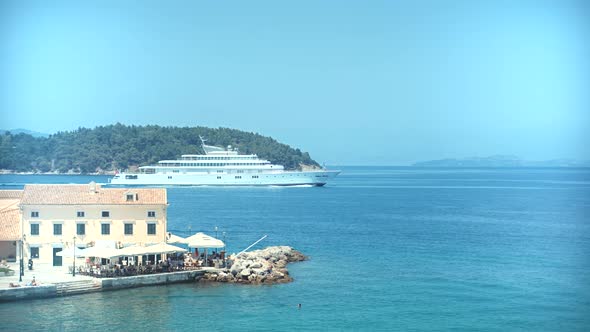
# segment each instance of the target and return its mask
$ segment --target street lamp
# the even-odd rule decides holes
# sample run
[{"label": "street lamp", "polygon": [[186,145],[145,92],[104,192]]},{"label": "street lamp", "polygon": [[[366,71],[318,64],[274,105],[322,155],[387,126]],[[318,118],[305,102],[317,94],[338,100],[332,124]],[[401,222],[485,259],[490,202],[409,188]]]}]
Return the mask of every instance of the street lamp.
[{"label": "street lamp", "polygon": [[73,240],[73,263],[72,276],[75,277],[75,265],[76,253],[76,249],[75,242],[76,238],[74,235]]},{"label": "street lamp", "polygon": [[24,242],[26,238],[26,235],[23,234],[21,239],[20,242],[20,251],[21,255],[20,260],[19,282],[22,282],[22,276],[24,276]]}]

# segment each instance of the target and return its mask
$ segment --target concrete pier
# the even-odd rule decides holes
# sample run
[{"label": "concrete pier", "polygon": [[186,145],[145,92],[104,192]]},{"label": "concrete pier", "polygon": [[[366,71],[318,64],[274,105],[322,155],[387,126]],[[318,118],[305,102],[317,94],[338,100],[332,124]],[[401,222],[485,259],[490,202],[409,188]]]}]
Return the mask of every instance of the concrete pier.
[{"label": "concrete pier", "polygon": [[204,275],[206,271],[212,273],[222,271],[219,269],[209,267],[204,269],[185,271],[142,275],[110,278],[87,278],[84,280],[73,280],[62,282],[56,282],[52,284],[45,284],[38,286],[24,286],[12,288],[0,288],[0,302],[4,302],[43,298],[82,294],[101,291],[107,291],[130,288],[192,282],[198,277]]}]

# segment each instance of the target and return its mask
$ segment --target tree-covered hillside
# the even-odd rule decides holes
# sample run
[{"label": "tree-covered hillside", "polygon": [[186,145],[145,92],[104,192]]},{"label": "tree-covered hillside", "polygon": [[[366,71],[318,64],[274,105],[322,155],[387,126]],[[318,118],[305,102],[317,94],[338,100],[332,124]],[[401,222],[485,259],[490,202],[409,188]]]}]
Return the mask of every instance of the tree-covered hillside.
[{"label": "tree-covered hillside", "polygon": [[289,169],[295,169],[301,164],[319,166],[316,162],[310,158],[309,154],[280,143],[271,138],[252,133],[226,128],[188,127],[134,126],[117,125],[100,126],[93,129],[82,128],[68,132],[59,132],[48,137],[35,137],[22,133],[14,135],[8,132],[0,135],[0,169],[22,172],[48,172],[52,171],[64,173],[69,171],[87,173],[125,169],[130,167],[151,164],[163,159],[177,159],[182,154],[198,154],[203,153],[198,135],[205,137],[208,145],[224,146],[231,145],[239,150],[241,154],[255,153],[260,157],[282,165]]}]

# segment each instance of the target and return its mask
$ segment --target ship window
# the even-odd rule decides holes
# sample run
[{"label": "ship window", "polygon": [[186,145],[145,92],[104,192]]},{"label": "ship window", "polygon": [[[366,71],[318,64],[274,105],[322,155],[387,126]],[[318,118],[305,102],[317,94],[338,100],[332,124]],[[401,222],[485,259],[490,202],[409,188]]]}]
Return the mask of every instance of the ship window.
[{"label": "ship window", "polygon": [[173,173],[179,173],[179,170],[173,170]]},{"label": "ship window", "polygon": [[223,170],[217,170],[217,173],[223,173]]},{"label": "ship window", "polygon": [[172,176],[168,176],[168,179],[172,179]]},{"label": "ship window", "polygon": [[126,175],[125,178],[128,179],[137,179],[137,175]]},{"label": "ship window", "polygon": [[221,176],[217,176],[217,179],[221,179]]},{"label": "ship window", "polygon": [[235,176],[235,179],[241,179],[241,176]]},{"label": "ship window", "polygon": [[255,176],[252,176],[252,178],[257,178],[255,179],[260,178],[256,175],[253,175]]}]

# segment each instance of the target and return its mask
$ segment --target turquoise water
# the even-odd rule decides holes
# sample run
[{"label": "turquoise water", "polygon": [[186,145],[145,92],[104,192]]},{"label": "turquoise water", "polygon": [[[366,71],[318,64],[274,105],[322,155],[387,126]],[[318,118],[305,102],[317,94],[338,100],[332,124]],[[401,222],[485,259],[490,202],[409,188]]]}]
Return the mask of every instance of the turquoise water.
[{"label": "turquoise water", "polygon": [[[180,235],[201,230],[222,237],[224,231],[229,252],[237,252],[264,235],[269,234],[259,247],[273,245],[290,245],[310,256],[309,261],[288,265],[295,282],[283,285],[265,286],[183,284],[5,304],[0,304],[0,323],[3,330],[164,330],[379,330],[582,331],[590,329],[590,169],[425,169],[382,167],[345,167],[342,174],[325,188],[225,188],[195,187],[169,188],[168,227]],[[50,176],[23,176],[1,175],[0,188],[13,188],[29,182],[84,183],[89,181],[106,182],[106,177]]]}]

